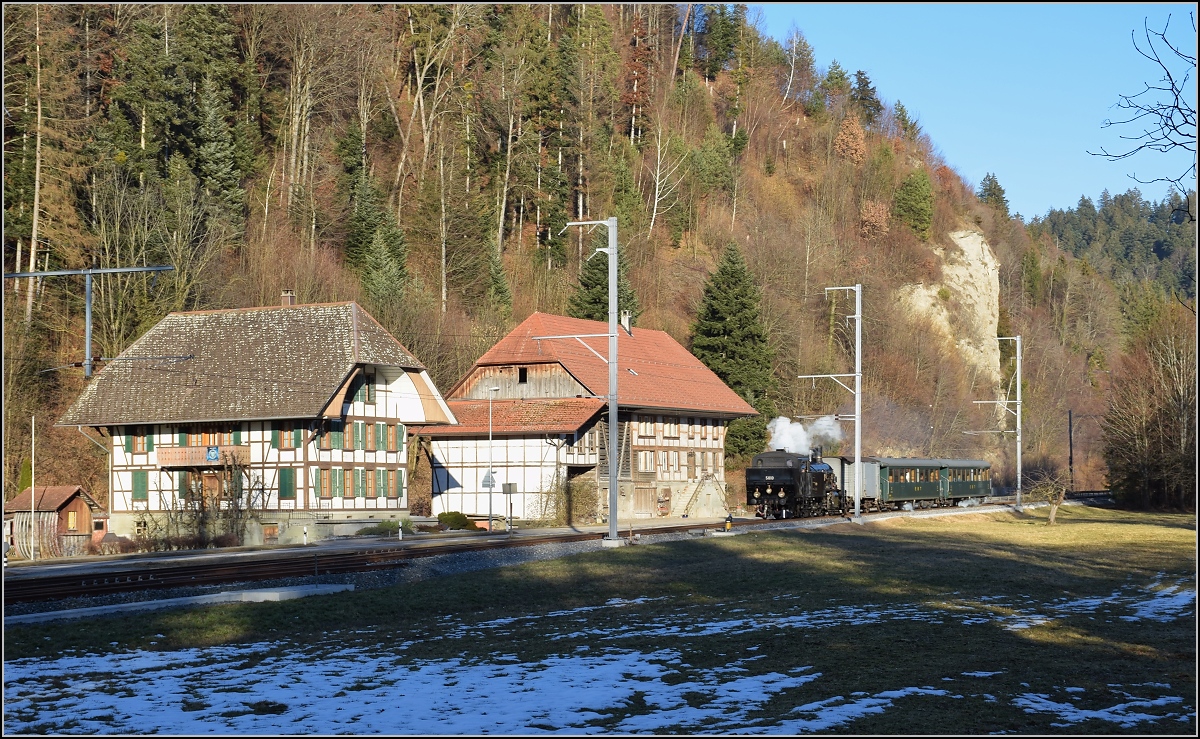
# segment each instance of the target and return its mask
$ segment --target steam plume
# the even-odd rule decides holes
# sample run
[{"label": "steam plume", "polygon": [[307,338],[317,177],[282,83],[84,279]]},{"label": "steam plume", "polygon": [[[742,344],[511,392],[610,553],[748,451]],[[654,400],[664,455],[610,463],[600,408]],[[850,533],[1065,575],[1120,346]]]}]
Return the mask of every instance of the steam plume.
[{"label": "steam plume", "polygon": [[840,425],[834,416],[824,416],[813,422],[807,430],[802,424],[785,417],[777,417],[768,423],[768,448],[772,450],[782,449],[793,453],[808,454],[814,444],[825,442],[841,441],[842,437]]}]

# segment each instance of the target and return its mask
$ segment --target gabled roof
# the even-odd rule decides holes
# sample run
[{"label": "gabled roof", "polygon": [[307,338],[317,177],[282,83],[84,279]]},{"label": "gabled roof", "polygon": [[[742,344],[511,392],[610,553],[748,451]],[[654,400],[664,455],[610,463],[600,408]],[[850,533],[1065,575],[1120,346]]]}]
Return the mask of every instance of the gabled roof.
[{"label": "gabled roof", "polygon": [[[605,406],[605,400],[597,398],[565,398],[555,399],[496,400],[492,403],[490,428],[493,436],[540,434],[567,434],[576,432],[601,411]],[[489,417],[488,400],[447,400],[448,404],[459,424],[425,427],[420,433],[436,437],[486,436],[489,432]]]},{"label": "gabled roof", "polygon": [[[634,327],[631,335],[618,327],[618,402],[621,407],[704,412],[732,417],[757,415],[756,411],[701,362],[665,332]],[[594,396],[606,398],[608,393],[608,323],[535,312],[483,355],[475,367],[558,362]],[[533,337],[603,333],[595,338],[538,340]],[[465,381],[465,377],[447,394],[452,396]]]},{"label": "gabled roof", "polygon": [[422,373],[424,367],[416,358],[355,302],[227,310],[170,313],[98,373],[57,425],[118,425],[317,417],[357,365],[374,364]]},{"label": "gabled roof", "polygon": [[[63,486],[37,486],[36,510],[44,512],[58,511],[65,505],[78,493],[82,495],[91,508],[99,510],[101,506],[79,485],[67,485]],[[4,510],[6,515],[30,510],[31,488],[26,488],[11,500],[4,503]]]}]

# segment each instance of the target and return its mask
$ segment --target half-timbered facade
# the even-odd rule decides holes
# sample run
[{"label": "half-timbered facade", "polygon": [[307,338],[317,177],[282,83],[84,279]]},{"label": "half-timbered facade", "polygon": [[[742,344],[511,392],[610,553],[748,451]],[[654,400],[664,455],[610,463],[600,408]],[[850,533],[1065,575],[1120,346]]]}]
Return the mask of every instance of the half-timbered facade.
[{"label": "half-timbered facade", "polygon": [[[136,535],[147,522],[210,500],[222,507],[238,506],[254,510],[265,542],[300,540],[302,527],[323,522],[395,517],[407,508],[407,439],[409,425],[456,423],[453,415],[429,378],[424,366],[356,303],[290,305],[285,294],[285,305],[258,309],[171,313],[98,373],[57,425],[95,427],[109,438],[111,530],[120,535]],[[311,537],[322,535],[314,526]]]},{"label": "half-timbered facade", "polygon": [[[535,313],[486,353],[446,396],[460,425],[430,427],[435,512],[457,510],[477,517],[508,510],[502,484],[516,483],[512,514],[519,518],[549,518],[564,499],[560,490],[568,484],[588,483],[597,491],[601,516],[607,515],[608,485],[607,346],[606,323]],[[618,414],[619,516],[647,517],[716,514],[724,508],[724,433],[730,420],[757,412],[665,332],[636,328],[618,334]],[[495,475],[491,493],[481,485],[489,464]],[[543,338],[591,334],[585,338]]]}]

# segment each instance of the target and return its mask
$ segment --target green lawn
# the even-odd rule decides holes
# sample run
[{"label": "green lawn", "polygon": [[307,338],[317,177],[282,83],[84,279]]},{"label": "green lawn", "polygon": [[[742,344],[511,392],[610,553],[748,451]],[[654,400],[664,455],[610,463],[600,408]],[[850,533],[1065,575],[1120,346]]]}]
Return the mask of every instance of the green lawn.
[{"label": "green lawn", "polygon": [[[453,659],[485,663],[499,658],[534,667],[575,654],[611,648],[660,656],[665,648],[680,656],[669,675],[604,711],[588,725],[596,730],[622,731],[656,712],[655,688],[721,673],[736,662],[739,675],[812,675],[773,692],[747,716],[761,732],[797,730],[798,722],[820,719],[814,728],[851,733],[1195,733],[1195,516],[1135,513],[1070,505],[1060,510],[1056,527],[1048,527],[1042,510],[934,518],[896,518],[869,524],[758,533],[631,547],[382,589],[276,603],[234,605],[5,629],[5,659],[46,658],[77,650],[93,654],[141,649],[151,652],[229,644],[274,644],[282,654],[295,644],[352,644],[390,654],[403,644],[403,659],[414,664]],[[861,704],[846,721],[829,725],[828,710],[839,701]],[[655,731],[697,731],[683,720],[654,726]],[[682,696],[698,708],[709,698],[697,693]]]}]

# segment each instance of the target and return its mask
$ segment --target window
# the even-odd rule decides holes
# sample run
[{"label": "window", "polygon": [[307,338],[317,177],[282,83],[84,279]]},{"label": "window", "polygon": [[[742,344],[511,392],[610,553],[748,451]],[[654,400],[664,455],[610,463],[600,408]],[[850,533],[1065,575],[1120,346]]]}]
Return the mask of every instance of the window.
[{"label": "window", "polygon": [[638,436],[644,438],[654,438],[655,434],[655,425],[653,416],[639,415],[637,427],[638,429]]},{"label": "window", "polygon": [[679,471],[680,467],[680,456],[678,451],[670,451],[670,470],[674,472]]},{"label": "window", "polygon": [[292,468],[281,468],[279,471],[279,500],[295,500],[296,496],[296,491],[295,470]]},{"label": "window", "polygon": [[384,469],[376,469],[374,472],[374,496],[378,498],[387,497],[388,491],[388,471]]},{"label": "window", "polygon": [[317,496],[321,498],[329,498],[333,496],[333,489],[331,485],[331,470],[327,469],[314,469],[314,486]]},{"label": "window", "polygon": [[659,470],[666,472],[667,468],[667,451],[660,451],[658,454],[659,459],[658,464]]},{"label": "window", "polygon": [[148,532],[148,522],[141,520],[135,522],[135,537],[145,537]]},{"label": "window", "polygon": [[669,438],[679,438],[679,422],[677,417],[664,417],[664,427],[663,436]]},{"label": "window", "polygon": [[105,526],[104,521],[100,520],[93,520],[93,531],[103,531]]},{"label": "window", "polygon": [[126,427],[125,446],[126,453],[142,453],[153,451],[153,436],[147,433],[143,427]]},{"label": "window", "polygon": [[272,448],[279,449],[292,449],[299,445],[296,440],[300,429],[294,428],[294,424],[290,422],[278,422],[272,432]]},{"label": "window", "polygon": [[365,391],[365,402],[369,404],[374,404],[376,401],[376,379],[375,375],[367,375],[364,387]]},{"label": "window", "polygon": [[518,384],[527,384],[528,380],[528,368],[522,367],[518,369]]},{"label": "window", "polygon": [[706,439],[713,438],[712,431],[712,419],[705,419],[704,424],[702,431],[702,438]]},{"label": "window", "polygon": [[135,470],[132,474],[132,501],[148,501],[148,472],[144,470]]},{"label": "window", "polygon": [[638,471],[643,472],[654,472],[654,451],[638,451]]},{"label": "window", "polygon": [[77,511],[67,511],[67,531],[75,531],[77,528]]}]

